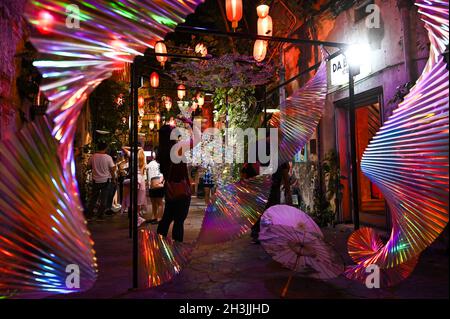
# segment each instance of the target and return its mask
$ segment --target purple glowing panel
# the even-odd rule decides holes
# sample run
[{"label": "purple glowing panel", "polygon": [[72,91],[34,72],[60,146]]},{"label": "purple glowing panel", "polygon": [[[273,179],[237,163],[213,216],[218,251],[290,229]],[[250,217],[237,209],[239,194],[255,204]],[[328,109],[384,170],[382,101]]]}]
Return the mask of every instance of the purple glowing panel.
[{"label": "purple glowing panel", "polygon": [[[417,6],[428,31],[431,44],[429,61],[422,75],[414,87],[375,136],[364,153],[361,164],[361,169],[380,189],[384,195],[391,211],[392,221],[391,236],[385,245],[378,246],[378,239],[369,233],[358,231],[349,246],[350,255],[359,255],[356,260],[358,264],[347,271],[348,278],[364,280],[363,272],[370,264],[377,264],[387,277],[383,280],[385,287],[399,282],[398,278],[406,277],[414,268],[418,257],[441,233],[448,223],[449,143],[449,99],[448,95],[449,85],[449,74],[442,54],[449,41],[448,1],[418,1]],[[360,255],[355,247],[367,246],[367,241],[372,241],[373,252]],[[396,269],[401,273],[397,277],[391,273]]]},{"label": "purple glowing panel", "polygon": [[[44,119],[29,125],[13,137],[0,143],[0,167],[2,174],[0,181],[0,298],[14,296],[33,298],[59,293],[66,293],[89,289],[95,281],[97,273],[96,260],[92,242],[85,223],[75,181],[70,173],[66,173],[59,160],[57,152],[58,143],[51,134],[51,125]],[[80,270],[80,284],[75,278],[65,285],[69,274],[66,269],[70,272]]]}]

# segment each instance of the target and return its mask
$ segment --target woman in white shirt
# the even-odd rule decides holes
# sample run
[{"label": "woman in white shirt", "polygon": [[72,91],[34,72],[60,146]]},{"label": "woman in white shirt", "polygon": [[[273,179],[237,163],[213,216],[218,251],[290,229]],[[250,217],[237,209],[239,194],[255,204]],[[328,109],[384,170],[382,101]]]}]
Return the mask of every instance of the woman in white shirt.
[{"label": "woman in white shirt", "polygon": [[149,222],[152,224],[157,224],[162,216],[163,210],[164,184],[164,179],[162,174],[160,171],[160,166],[156,159],[155,153],[154,152],[150,162],[146,167],[147,171],[148,180],[150,191],[149,189],[149,194],[152,206],[152,214],[153,218]]}]

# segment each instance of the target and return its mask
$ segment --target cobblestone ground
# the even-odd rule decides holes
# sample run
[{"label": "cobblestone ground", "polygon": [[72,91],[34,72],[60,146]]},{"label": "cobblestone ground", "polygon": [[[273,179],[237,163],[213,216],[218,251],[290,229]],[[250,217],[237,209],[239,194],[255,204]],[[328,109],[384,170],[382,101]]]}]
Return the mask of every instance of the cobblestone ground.
[{"label": "cobblestone ground", "polygon": [[[56,297],[63,298],[184,298],[212,298],[275,299],[280,298],[280,293],[292,272],[285,269],[267,255],[261,246],[252,244],[248,236],[224,244],[208,246],[197,246],[192,255],[191,261],[174,280],[159,287],[145,290],[130,291],[131,281],[131,241],[128,237],[128,221],[125,215],[117,215],[103,222],[89,224],[95,243],[99,266],[99,277],[93,288],[86,292]],[[422,254],[417,267],[409,278],[395,287],[387,289],[369,289],[358,283],[347,279],[341,276],[328,282],[294,276],[286,298],[392,298],[448,298],[449,279],[448,258],[443,242],[438,242]],[[346,241],[352,230],[347,227],[323,228],[327,241],[333,245],[346,264],[350,264],[351,260],[346,252]],[[204,207],[201,200],[193,199],[190,213],[185,224],[186,234],[186,242],[194,241],[200,230]]]}]

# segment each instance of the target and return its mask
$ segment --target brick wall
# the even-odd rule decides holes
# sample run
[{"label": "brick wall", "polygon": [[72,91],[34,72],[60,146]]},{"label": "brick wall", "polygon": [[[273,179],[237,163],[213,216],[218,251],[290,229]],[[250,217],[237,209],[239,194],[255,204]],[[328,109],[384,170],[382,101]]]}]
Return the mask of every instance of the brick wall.
[{"label": "brick wall", "polygon": [[4,138],[19,128],[20,124],[20,119],[18,110],[21,102],[17,92],[16,81],[20,66],[19,59],[15,58],[15,54],[20,51],[28,32],[28,27],[22,15],[26,1],[24,0],[2,0],[0,3],[0,42],[1,46],[0,53],[0,139]]}]

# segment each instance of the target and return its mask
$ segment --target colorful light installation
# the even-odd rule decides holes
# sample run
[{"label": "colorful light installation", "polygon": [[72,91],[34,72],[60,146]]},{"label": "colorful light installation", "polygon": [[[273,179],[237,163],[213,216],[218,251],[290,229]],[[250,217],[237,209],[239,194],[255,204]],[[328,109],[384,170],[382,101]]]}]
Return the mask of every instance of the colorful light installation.
[{"label": "colorful light installation", "polygon": [[148,229],[139,229],[139,275],[139,288],[149,288],[158,286],[173,279],[173,277],[179,273],[184,265],[188,263],[193,247],[186,244],[173,241],[169,238],[165,238],[158,234]]},{"label": "colorful light installation", "polygon": [[[97,278],[97,267],[93,244],[86,226],[78,193],[76,181],[72,171],[66,171],[59,160],[58,151],[59,144],[51,134],[52,123],[46,119],[38,119],[10,138],[0,143],[0,167],[2,174],[0,181],[0,298],[7,297],[37,298],[59,293],[89,290]],[[76,265],[81,274],[79,288],[66,286],[67,270],[68,265]],[[71,268],[71,272],[77,269]]]},{"label": "colorful light installation", "polygon": [[323,55],[321,64],[314,77],[309,80],[304,86],[296,91],[280,105],[280,112],[273,114],[271,125],[280,128],[279,151],[279,158],[278,163],[281,164],[289,161],[303,148],[313,135],[322,116],[326,101],[327,87],[327,75],[326,60]]},{"label": "colorful light installation", "polygon": [[384,245],[372,230],[362,229],[358,230],[349,238],[348,252],[358,264],[348,268],[346,274],[349,278],[364,281],[367,275],[365,269],[373,264],[378,266],[383,277],[381,281],[383,286],[392,286],[408,276],[413,270],[422,251],[428,247],[442,232],[448,223],[449,163],[449,124],[448,120],[449,108],[449,74],[442,54],[449,43],[448,1],[431,1],[419,0],[416,4],[428,31],[431,44],[429,60],[421,76],[404,100],[383,125],[370,143],[363,155],[361,163],[361,170],[383,193],[391,212],[392,228],[389,240]]},{"label": "colorful light installation", "polygon": [[215,195],[216,197],[214,204],[209,205],[206,210],[198,242],[204,244],[214,244],[228,241],[239,237],[251,228],[264,211],[271,183],[270,175],[265,175],[218,187]]},{"label": "colorful light installation", "polygon": [[[95,280],[95,260],[90,239],[85,225],[76,182],[73,155],[73,141],[78,117],[89,94],[105,79],[109,78],[113,71],[124,69],[125,63],[131,63],[136,55],[142,55],[147,48],[152,48],[156,42],[161,40],[190,14],[202,0],[182,1],[173,0],[163,1],[130,1],[126,3],[101,0],[84,1],[74,0],[69,3],[79,8],[79,15],[71,17],[79,20],[79,26],[67,23],[66,3],[50,0],[27,2],[25,14],[27,20],[38,30],[29,38],[41,55],[39,60],[34,62],[44,78],[40,90],[50,101],[47,111],[48,125],[35,124],[34,128],[25,129],[13,138],[14,143],[5,142],[0,146],[3,154],[14,154],[15,160],[14,164],[5,157],[0,157],[0,165],[15,174],[1,180],[10,182],[8,190],[4,185],[0,185],[0,224],[9,226],[1,232],[0,243],[4,257],[0,258],[0,295],[27,295],[31,293],[37,296],[88,289]],[[68,291],[62,278],[66,278],[65,266],[69,264],[80,264],[82,276],[81,288]],[[45,198],[47,203],[41,203],[39,198]],[[27,176],[19,180],[16,176]],[[20,171],[27,167],[27,173]],[[32,180],[34,187],[28,185]]]}]

